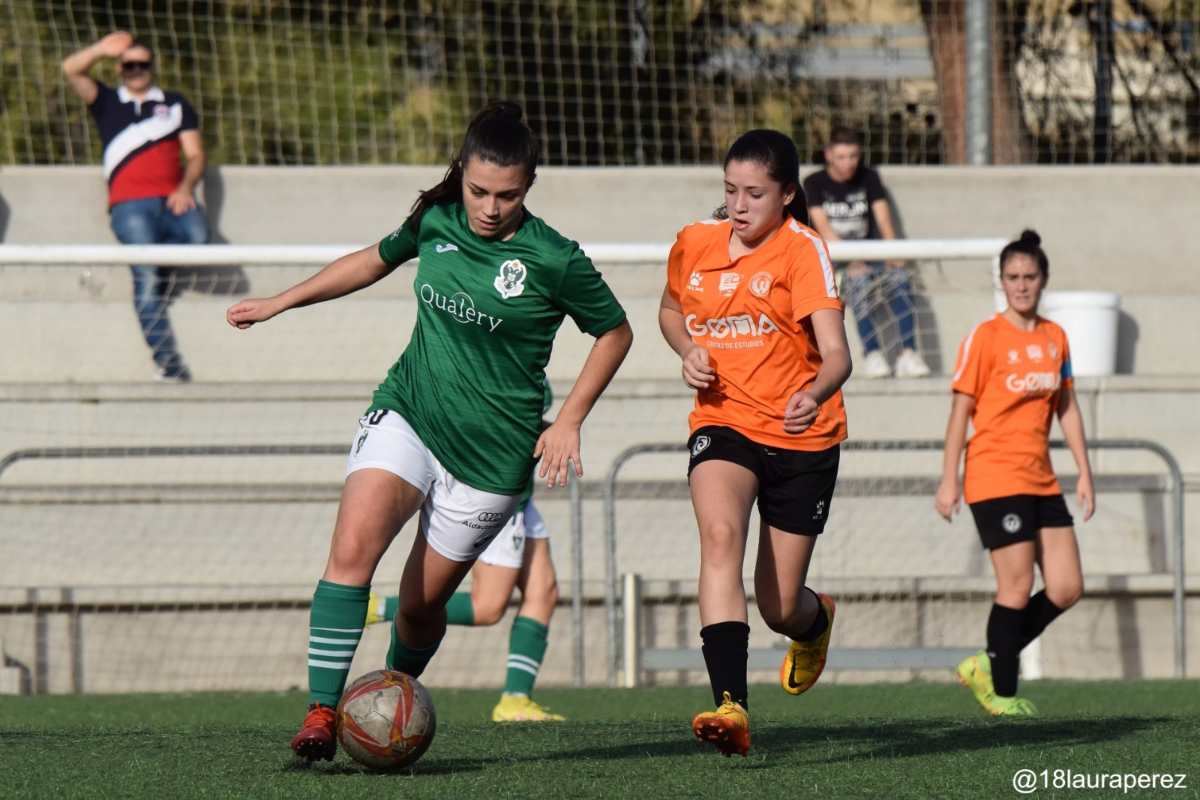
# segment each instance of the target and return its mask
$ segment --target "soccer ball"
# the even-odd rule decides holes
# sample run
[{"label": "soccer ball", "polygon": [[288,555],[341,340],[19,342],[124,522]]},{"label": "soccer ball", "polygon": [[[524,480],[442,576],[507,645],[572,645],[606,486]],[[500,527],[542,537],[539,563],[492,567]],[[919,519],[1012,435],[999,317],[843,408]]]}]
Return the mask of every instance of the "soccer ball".
[{"label": "soccer ball", "polygon": [[356,761],[374,769],[396,769],[413,763],[427,750],[435,734],[436,718],[430,694],[417,679],[400,672],[388,670],[376,670],[360,677],[347,688],[337,707],[338,735],[343,748]]}]

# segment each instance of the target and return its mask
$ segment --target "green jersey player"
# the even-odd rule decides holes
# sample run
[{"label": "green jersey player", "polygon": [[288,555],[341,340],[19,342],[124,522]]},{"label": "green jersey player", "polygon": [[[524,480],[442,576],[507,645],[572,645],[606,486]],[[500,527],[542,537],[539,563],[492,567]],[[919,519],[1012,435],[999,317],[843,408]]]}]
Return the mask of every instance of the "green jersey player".
[{"label": "green jersey player", "polygon": [[[363,627],[374,569],[399,529],[420,510],[419,530],[403,571],[387,667],[416,677],[425,669],[446,631],[445,605],[478,556],[514,514],[538,458],[536,475],[550,486],[565,485],[570,462],[581,477],[580,427],[627,353],[633,337],[621,306],[582,250],[525,209],[523,200],[534,181],[540,147],[515,103],[496,103],[482,110],[470,123],[461,149],[440,184],[421,193],[407,221],[379,243],[337,259],[310,278],[272,298],[242,300],[227,311],[229,323],[243,329],[290,309],[340,297],[377,282],[409,259],[419,258],[414,283],[418,314],[410,343],[379,386],[354,438],[327,564],[312,601],[308,655],[310,707],[291,748],[304,760],[331,759],[336,751],[335,712]],[[543,431],[540,424],[544,376],[556,332],[566,315],[597,340],[555,420]]]}]

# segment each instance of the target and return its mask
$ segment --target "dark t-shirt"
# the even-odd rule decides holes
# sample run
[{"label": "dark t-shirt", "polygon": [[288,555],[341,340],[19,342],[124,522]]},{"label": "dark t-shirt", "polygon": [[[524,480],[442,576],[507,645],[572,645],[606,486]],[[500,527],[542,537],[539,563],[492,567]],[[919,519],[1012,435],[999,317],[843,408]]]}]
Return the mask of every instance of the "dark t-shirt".
[{"label": "dark t-shirt", "polygon": [[866,165],[860,165],[851,179],[845,182],[834,181],[824,169],[810,175],[804,179],[803,186],[809,208],[820,207],[828,218],[832,229],[840,238],[850,240],[875,239],[880,237],[871,208],[873,202],[887,197],[878,173]]}]

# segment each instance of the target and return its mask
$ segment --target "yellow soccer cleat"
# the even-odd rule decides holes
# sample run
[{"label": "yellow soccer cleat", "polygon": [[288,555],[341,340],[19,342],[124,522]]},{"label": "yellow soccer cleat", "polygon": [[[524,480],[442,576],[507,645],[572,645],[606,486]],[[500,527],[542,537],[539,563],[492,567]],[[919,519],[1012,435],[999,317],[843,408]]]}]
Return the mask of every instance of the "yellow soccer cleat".
[{"label": "yellow soccer cleat", "polygon": [[372,591],[369,595],[368,610],[364,622],[366,626],[389,621],[385,611],[386,598]]},{"label": "yellow soccer cleat", "polygon": [[556,722],[565,720],[564,716],[551,712],[525,695],[504,693],[492,712],[492,721],[501,723],[508,722]]},{"label": "yellow soccer cleat", "polygon": [[798,695],[810,689],[817,681],[825,666],[835,614],[836,604],[830,596],[822,593],[816,596],[827,614],[828,624],[824,632],[813,641],[792,641],[780,669],[780,679],[782,688],[789,694]]},{"label": "yellow soccer cleat", "polygon": [[728,757],[735,753],[746,757],[751,744],[748,712],[739,704],[733,701],[729,692],[724,692],[722,704],[714,711],[701,712],[695,716],[692,722],[692,730],[697,739],[711,743],[723,754]]}]

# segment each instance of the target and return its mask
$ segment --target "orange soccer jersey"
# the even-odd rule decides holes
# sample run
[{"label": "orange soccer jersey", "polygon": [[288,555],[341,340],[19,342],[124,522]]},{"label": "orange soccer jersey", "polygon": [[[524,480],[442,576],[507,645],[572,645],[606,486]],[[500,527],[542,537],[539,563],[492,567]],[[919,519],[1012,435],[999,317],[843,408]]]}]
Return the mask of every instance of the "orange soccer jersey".
[{"label": "orange soccer jersey", "polygon": [[1073,384],[1067,337],[1061,326],[1039,317],[1034,330],[1024,332],[1000,314],[978,325],[962,343],[951,389],[973,397],[976,403],[972,419],[974,433],[967,446],[963,496],[968,503],[1019,494],[1050,495],[1062,493],[1050,462],[1048,439],[1062,390],[1068,392]]},{"label": "orange soccer jersey", "polygon": [[812,383],[822,362],[808,317],[818,309],[842,310],[826,245],[815,231],[789,218],[760,248],[731,262],[728,249],[732,228],[728,221],[708,220],[682,228],[668,258],[668,291],[680,304],[691,339],[707,350],[717,378],[709,388],[698,392],[689,421],[691,432],[709,424],[730,427],[757,443],[795,450],[820,451],[846,439],[846,417],[840,390],[824,402],[811,427],[797,435],[783,431],[784,412],[791,395]]}]

